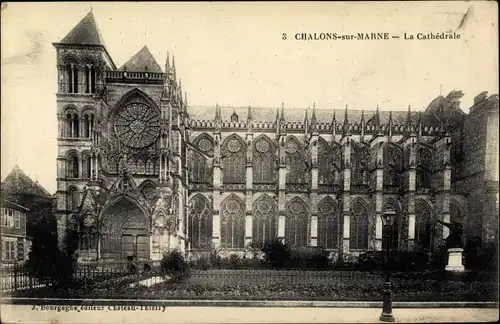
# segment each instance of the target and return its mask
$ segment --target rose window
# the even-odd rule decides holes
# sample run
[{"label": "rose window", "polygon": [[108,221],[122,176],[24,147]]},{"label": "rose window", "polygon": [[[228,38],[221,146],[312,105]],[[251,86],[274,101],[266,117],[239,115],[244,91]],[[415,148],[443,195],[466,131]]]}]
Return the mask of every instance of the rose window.
[{"label": "rose window", "polygon": [[119,110],[115,117],[114,125],[115,131],[123,144],[133,148],[143,148],[149,146],[154,143],[160,132],[160,118],[158,112],[144,104],[138,103],[132,103]]}]

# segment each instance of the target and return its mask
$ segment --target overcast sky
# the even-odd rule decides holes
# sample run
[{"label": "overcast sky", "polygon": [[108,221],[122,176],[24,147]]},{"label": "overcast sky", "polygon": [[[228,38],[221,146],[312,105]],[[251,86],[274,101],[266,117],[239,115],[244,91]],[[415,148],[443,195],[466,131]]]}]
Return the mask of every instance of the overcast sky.
[{"label": "overcast sky", "polygon": [[[16,163],[32,178],[36,179],[52,193],[56,190],[57,123],[56,116],[56,71],[55,50],[51,44],[60,40],[92,9],[108,50],[117,66],[121,66],[146,43],[160,65],[164,66],[167,51],[175,55],[177,70],[191,105],[224,105],[277,107],[283,102],[287,108],[312,106],[313,101],[319,109],[343,108],[347,103],[351,109],[373,110],[378,103],[381,110],[401,110],[411,105],[413,110],[421,110],[441,92],[445,94],[454,89],[463,91],[462,109],[467,113],[475,96],[484,90],[495,94],[498,88],[498,25],[496,3],[467,2],[423,3],[247,3],[23,3],[2,3],[1,36],[2,79],[1,116],[1,175],[3,179]],[[402,39],[385,41],[293,41],[294,33],[334,32],[338,33],[387,32],[391,34],[441,32],[454,30],[461,35],[461,40],[407,41]],[[282,33],[287,33],[287,40],[282,40]]]}]

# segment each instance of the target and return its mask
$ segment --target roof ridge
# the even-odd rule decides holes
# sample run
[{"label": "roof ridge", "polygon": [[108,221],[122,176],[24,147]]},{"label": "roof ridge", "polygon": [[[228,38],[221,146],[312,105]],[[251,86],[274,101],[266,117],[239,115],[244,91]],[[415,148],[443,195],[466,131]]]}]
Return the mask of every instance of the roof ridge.
[{"label": "roof ridge", "polygon": [[147,70],[148,72],[159,73],[163,73],[160,66],[152,54],[150,50],[147,46],[147,43],[137,52],[125,63],[117,70],[123,71],[126,70],[132,72],[141,72]]},{"label": "roof ridge", "polygon": [[74,27],[70,31],[59,43],[62,44],[87,45],[96,45],[106,47],[104,40],[101,34],[94,16],[92,11],[91,11]]}]

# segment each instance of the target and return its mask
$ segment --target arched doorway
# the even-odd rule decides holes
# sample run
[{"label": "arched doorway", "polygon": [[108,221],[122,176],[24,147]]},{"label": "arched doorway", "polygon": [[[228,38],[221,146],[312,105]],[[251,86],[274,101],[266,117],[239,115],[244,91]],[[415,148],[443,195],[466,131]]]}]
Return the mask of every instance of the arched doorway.
[{"label": "arched doorway", "polygon": [[102,235],[101,252],[102,259],[125,260],[132,258],[140,260],[145,260],[150,258],[150,233],[149,218],[143,209],[139,207],[137,203],[127,197],[122,197],[104,209],[102,214],[101,231]]}]

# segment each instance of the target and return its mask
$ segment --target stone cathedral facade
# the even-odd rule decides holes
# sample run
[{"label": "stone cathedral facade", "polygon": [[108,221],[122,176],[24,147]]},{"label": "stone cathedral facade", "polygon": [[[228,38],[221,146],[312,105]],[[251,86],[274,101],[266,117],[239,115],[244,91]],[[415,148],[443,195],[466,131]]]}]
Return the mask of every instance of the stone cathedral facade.
[{"label": "stone cathedral facade", "polygon": [[[57,100],[58,134],[57,183],[57,215],[60,246],[75,245],[82,259],[124,260],[131,256],[144,260],[161,258],[163,252],[172,249],[195,253],[216,247],[235,252],[244,250],[248,245],[279,237],[292,247],[320,246],[343,255],[357,255],[363,251],[382,249],[382,224],[380,216],[388,206],[397,212],[392,245],[399,250],[436,250],[448,235],[447,229],[435,223],[435,219],[462,222],[467,237],[479,237],[483,240],[496,240],[498,177],[498,95],[479,94],[468,115],[459,110],[461,91],[435,98],[423,112],[367,110],[346,108],[337,110],[311,109],[270,109],[251,107],[189,107],[174,61],[168,57],[163,70],[145,46],[120,68],[116,67],[105,46],[91,12],[59,42],[54,44],[57,54],[58,84]],[[77,232],[78,242],[68,240],[68,231]]]}]

